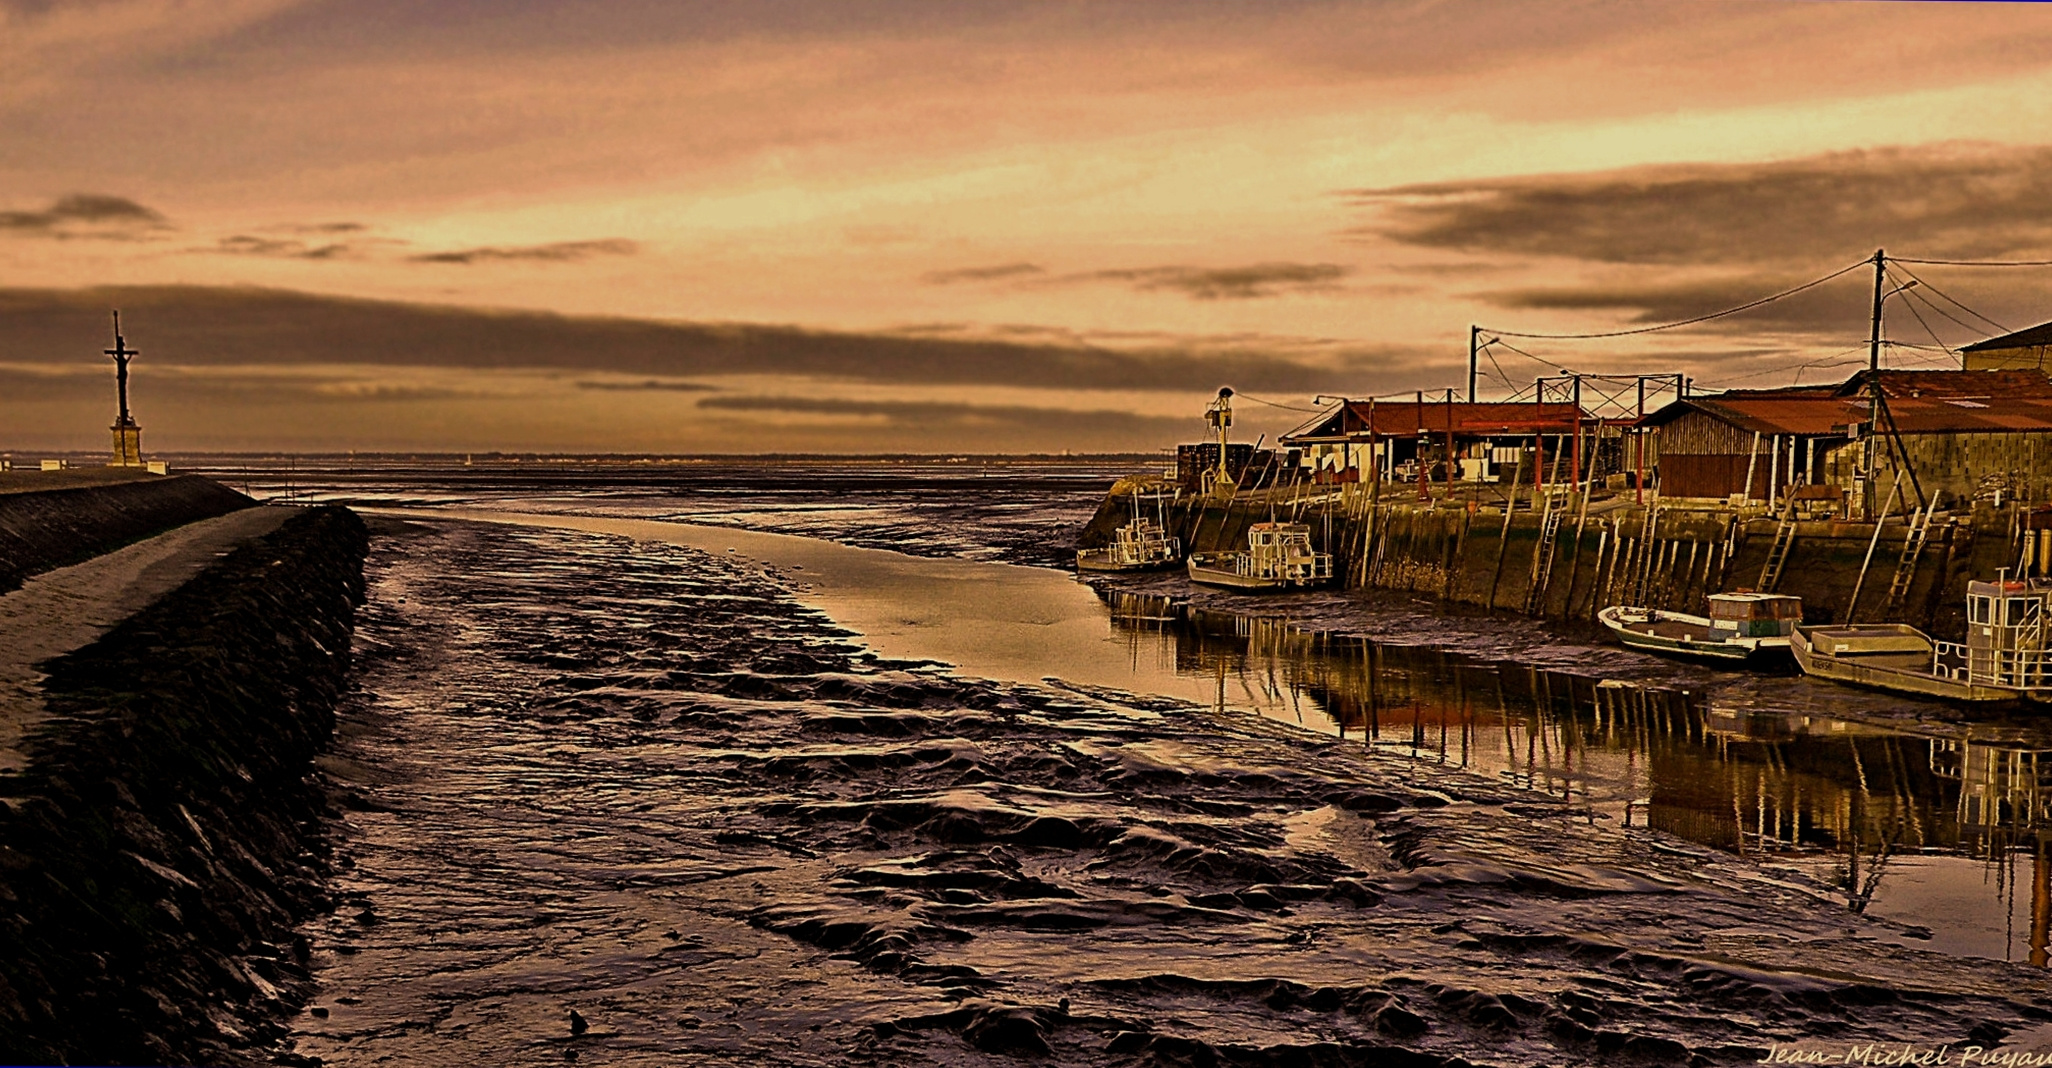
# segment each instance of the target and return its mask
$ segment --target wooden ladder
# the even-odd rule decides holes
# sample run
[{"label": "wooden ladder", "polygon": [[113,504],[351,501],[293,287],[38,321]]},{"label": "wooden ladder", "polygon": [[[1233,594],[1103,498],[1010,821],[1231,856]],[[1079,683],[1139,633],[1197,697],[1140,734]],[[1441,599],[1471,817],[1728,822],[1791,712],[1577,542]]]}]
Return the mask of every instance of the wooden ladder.
[{"label": "wooden ladder", "polygon": [[1557,536],[1566,513],[1571,490],[1564,488],[1558,489],[1548,488],[1527,596],[1526,610],[1529,614],[1543,611],[1557,544]]},{"label": "wooden ladder", "polygon": [[1762,593],[1774,592],[1795,539],[1796,529],[1793,498],[1791,496],[1778,522],[1768,555],[1757,584],[1758,591]]},{"label": "wooden ladder", "polygon": [[1921,512],[1912,514],[1906,533],[1904,546],[1890,586],[1883,614],[1884,618],[1894,616],[1902,609],[1914,579],[1921,552],[1926,542],[1929,523],[1936,501],[1934,497]]}]

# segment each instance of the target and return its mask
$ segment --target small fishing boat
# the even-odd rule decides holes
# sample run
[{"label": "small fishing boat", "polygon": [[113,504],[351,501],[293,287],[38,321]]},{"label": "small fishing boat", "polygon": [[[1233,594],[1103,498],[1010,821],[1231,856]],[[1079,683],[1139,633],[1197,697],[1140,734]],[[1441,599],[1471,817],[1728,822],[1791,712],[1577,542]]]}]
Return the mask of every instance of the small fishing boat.
[{"label": "small fishing boat", "polygon": [[1968,625],[1966,643],[1942,642],[1906,624],[1878,623],[1796,627],[1789,646],[1806,675],[1854,685],[1976,704],[2052,700],[2052,672],[2047,669],[2046,633],[2051,584],[2002,580],[1967,584]]},{"label": "small fishing boat", "polygon": [[1128,572],[1161,569],[1175,566],[1182,558],[1180,539],[1168,533],[1153,519],[1137,515],[1132,521],[1116,529],[1111,544],[1101,548],[1078,550],[1077,555],[1078,570],[1109,572]]},{"label": "small fishing boat", "polygon": [[1792,632],[1801,619],[1802,604],[1799,597],[1743,591],[1708,595],[1708,617],[1618,604],[1599,611],[1598,618],[1626,646],[1651,652],[1727,661],[1782,655],[1789,647]]},{"label": "small fishing boat", "polygon": [[1190,580],[1200,584],[1245,591],[1259,591],[1318,586],[1333,579],[1332,555],[1314,550],[1308,524],[1272,522],[1256,523],[1250,529],[1248,550],[1191,554],[1187,567]]}]

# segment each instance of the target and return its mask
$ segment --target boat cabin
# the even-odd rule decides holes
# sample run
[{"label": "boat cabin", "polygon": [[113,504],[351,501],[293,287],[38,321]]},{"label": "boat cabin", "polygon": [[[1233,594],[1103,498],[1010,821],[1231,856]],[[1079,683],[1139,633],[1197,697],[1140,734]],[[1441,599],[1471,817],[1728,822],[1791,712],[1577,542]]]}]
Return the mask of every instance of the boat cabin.
[{"label": "boat cabin", "polygon": [[1994,582],[1969,582],[1967,596],[1968,623],[1965,650],[1966,671],[1970,681],[2012,687],[2041,687],[2047,685],[2046,629],[2052,585],[2036,582],[2003,580]]},{"label": "boat cabin", "polygon": [[1180,540],[1168,534],[1151,518],[1139,517],[1115,530],[1112,544],[1108,547],[1110,559],[1117,564],[1135,566],[1164,562],[1174,562],[1180,558]]},{"label": "boat cabin", "polygon": [[1802,620],[1802,600],[1796,596],[1747,592],[1711,594],[1708,598],[1708,615],[1713,636],[1720,634],[1742,638],[1787,637]]},{"label": "boat cabin", "polygon": [[1254,524],[1249,531],[1249,551],[1239,559],[1241,574],[1253,578],[1276,579],[1303,585],[1332,578],[1333,563],[1330,554],[1315,552],[1308,525],[1297,523],[1265,522]]}]

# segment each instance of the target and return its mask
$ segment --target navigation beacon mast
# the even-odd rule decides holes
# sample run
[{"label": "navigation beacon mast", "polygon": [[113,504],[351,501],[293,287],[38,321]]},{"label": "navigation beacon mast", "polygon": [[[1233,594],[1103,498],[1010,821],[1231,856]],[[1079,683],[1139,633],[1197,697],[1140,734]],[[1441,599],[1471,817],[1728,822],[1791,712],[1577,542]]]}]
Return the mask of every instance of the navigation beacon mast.
[{"label": "navigation beacon mast", "polygon": [[1217,465],[1211,477],[1213,492],[1222,494],[1234,481],[1228,466],[1228,431],[1232,424],[1231,398],[1234,390],[1225,386],[1218,391],[1217,399],[1207,408],[1207,421],[1216,432],[1218,441]]},{"label": "navigation beacon mast", "polygon": [[117,370],[117,381],[119,404],[117,422],[110,428],[113,438],[113,456],[109,467],[144,467],[140,447],[141,429],[132,416],[128,404],[128,362],[140,352],[127,348],[120,330],[118,309],[113,314],[116,346],[103,352],[114,360]]}]

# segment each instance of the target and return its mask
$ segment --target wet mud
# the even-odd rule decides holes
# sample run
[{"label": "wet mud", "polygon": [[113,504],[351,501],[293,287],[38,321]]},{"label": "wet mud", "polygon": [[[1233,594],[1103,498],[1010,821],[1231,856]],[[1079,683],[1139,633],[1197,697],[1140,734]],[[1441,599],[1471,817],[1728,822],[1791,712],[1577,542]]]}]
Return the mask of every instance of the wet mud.
[{"label": "wet mud", "polygon": [[829,1064],[1738,1064],[1797,1039],[2046,1044],[2052,984],[2043,971],[1926,951],[1909,926],[1849,912],[1827,884],[1640,826],[1627,830],[1590,806],[1247,716],[1083,687],[1007,685],[952,677],[935,666],[885,661],[792,597],[792,577],[743,559],[575,532],[437,521],[383,525],[375,537],[355,650],[360,669],[326,767],[342,817],[334,829],[339,909],[307,929],[318,990],[278,1052],[300,1062],[426,1064],[563,1062]]},{"label": "wet mud", "polygon": [[197,465],[203,470],[262,498],[395,507],[464,507],[684,522],[817,537],[865,548],[884,548],[924,557],[955,557],[1067,569],[1073,567],[1077,535],[1095,512],[1108,486],[1131,469],[1129,463],[968,458],[958,462],[929,458],[867,461],[729,460],[657,464],[620,462],[485,462],[472,466],[384,461],[317,465],[266,463],[247,466]]}]

